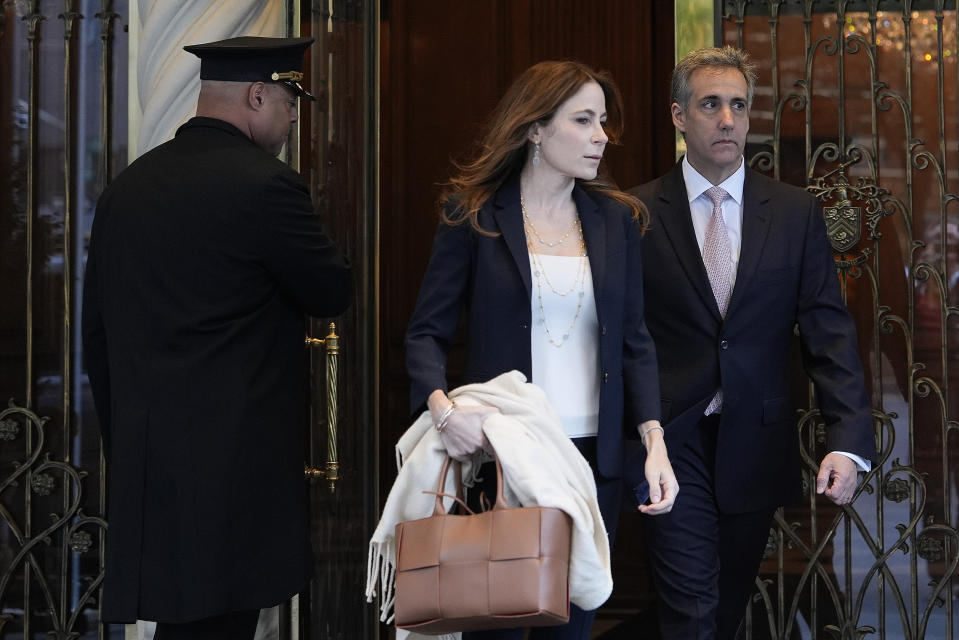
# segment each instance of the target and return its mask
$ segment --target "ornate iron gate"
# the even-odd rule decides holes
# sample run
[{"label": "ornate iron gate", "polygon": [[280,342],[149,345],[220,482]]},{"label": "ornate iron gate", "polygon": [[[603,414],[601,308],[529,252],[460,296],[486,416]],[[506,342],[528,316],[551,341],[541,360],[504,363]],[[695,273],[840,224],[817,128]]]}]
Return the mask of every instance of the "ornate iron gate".
[{"label": "ornate iron gate", "polygon": [[[809,491],[804,505],[778,513],[747,620],[748,638],[954,638],[959,631],[954,575],[959,557],[959,464],[955,432],[959,426],[959,142],[959,120],[956,109],[959,48],[956,1],[804,0],[728,0],[722,4],[722,41],[747,49],[760,64],[760,80],[752,113],[747,155],[750,165],[779,179],[804,186],[821,200],[846,301],[857,321],[860,348],[873,403],[879,462],[864,478],[854,503],[840,510]],[[822,424],[811,388],[798,388],[799,435],[806,464],[805,486],[813,486],[822,448]]]},{"label": "ornate iron gate", "polygon": [[114,138],[114,78],[125,78],[125,40],[114,37],[118,17],[112,0],[7,0],[0,3],[0,178],[0,392],[0,575],[0,637],[105,637],[111,631],[99,625],[97,596],[102,575],[103,515],[102,458],[85,377],[76,323],[80,278],[95,197],[111,177],[115,158],[125,158],[124,140]]}]

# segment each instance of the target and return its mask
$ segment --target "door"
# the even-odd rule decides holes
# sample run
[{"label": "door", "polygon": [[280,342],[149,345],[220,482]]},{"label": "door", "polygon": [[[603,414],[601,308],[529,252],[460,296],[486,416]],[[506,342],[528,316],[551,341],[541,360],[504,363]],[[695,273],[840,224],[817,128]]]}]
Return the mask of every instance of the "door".
[{"label": "door", "polygon": [[[103,572],[105,477],[96,422],[82,361],[79,337],[79,284],[96,196],[127,163],[127,110],[130,28],[156,27],[151,9],[170,9],[171,3],[130,3],[107,0],[22,0],[0,3],[0,299],[0,546],[0,637],[136,638],[136,628],[99,624],[99,598]],[[339,479],[332,491],[326,479],[313,483],[311,494],[316,570],[309,590],[280,609],[273,638],[377,638],[375,607],[364,602],[366,544],[376,513],[373,445],[375,438],[372,277],[375,154],[373,126],[375,2],[285,0],[286,24],[314,37],[311,85],[320,99],[303,110],[300,144],[290,155],[307,178],[330,235],[343,247],[354,265],[356,295],[351,311],[335,320],[340,340],[338,379]],[[308,432],[313,467],[323,467],[327,457],[326,350],[305,345],[312,350],[312,420]],[[179,53],[179,34],[211,33],[231,24],[212,6],[184,3],[166,25],[171,38],[153,45]],[[218,0],[241,25],[263,25],[258,16],[275,17],[274,2],[243,3],[244,20],[237,0]],[[326,338],[330,319],[312,320],[311,335]],[[180,23],[187,8],[201,13],[203,19]],[[173,111],[172,101],[159,96],[149,103]],[[142,8],[142,21],[130,21],[130,5]]]},{"label": "door", "polygon": [[[377,2],[330,0],[310,2],[300,0],[300,33],[317,39],[311,50],[311,86],[317,99],[308,111],[301,103],[300,148],[300,172],[307,178],[314,200],[326,223],[328,233],[347,254],[354,269],[354,300],[349,312],[334,320],[338,346],[336,374],[328,387],[330,318],[311,320],[311,337],[328,341],[312,347],[310,466],[326,471],[311,481],[311,524],[315,566],[310,590],[292,603],[290,638],[331,639],[376,639],[379,632],[376,606],[365,601],[367,545],[378,515],[375,453],[377,425],[376,398],[376,285],[373,268],[376,254],[376,64]],[[330,455],[330,399],[335,395],[337,402],[332,421],[336,429],[335,456]],[[338,460],[334,480],[328,479],[330,458]]]},{"label": "door", "polygon": [[[954,434],[959,414],[959,325],[959,267],[957,113],[957,4],[920,0],[916,2],[758,3],[716,3],[719,40],[747,50],[759,63],[759,79],[752,111],[745,159],[753,167],[783,181],[806,188],[820,200],[845,301],[856,322],[860,354],[872,403],[878,458],[853,501],[841,509],[807,491],[802,502],[777,514],[746,621],[747,638],[955,638],[959,627],[955,574],[959,561],[959,516],[956,496],[959,461]],[[794,402],[805,469],[804,487],[812,487],[823,450],[825,428],[809,384],[798,375]]]}]

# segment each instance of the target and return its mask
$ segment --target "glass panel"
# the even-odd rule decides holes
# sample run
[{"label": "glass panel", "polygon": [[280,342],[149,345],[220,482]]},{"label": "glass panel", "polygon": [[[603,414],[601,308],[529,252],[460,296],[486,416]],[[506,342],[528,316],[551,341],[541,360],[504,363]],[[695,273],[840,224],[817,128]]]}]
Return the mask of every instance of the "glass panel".
[{"label": "glass panel", "polygon": [[[959,458],[951,431],[957,425],[959,360],[959,202],[957,88],[956,10],[935,9],[944,3],[851,3],[826,3],[836,11],[820,11],[819,3],[783,3],[779,12],[755,2],[746,16],[740,3],[728,3],[723,40],[743,46],[759,63],[759,80],[752,112],[747,157],[753,167],[790,183],[805,186],[822,201],[846,301],[857,322],[861,352],[874,409],[881,458],[852,507],[842,511],[810,495],[804,505],[786,509],[771,540],[750,619],[750,637],[828,637],[883,629],[879,637],[952,638],[959,627],[950,576],[959,560],[956,530]],[[803,448],[810,456],[805,486],[814,483],[815,465],[823,454],[817,413],[809,412],[811,393],[805,385],[796,388]]]},{"label": "glass panel", "polygon": [[103,530],[99,436],[82,365],[78,311],[86,244],[95,200],[111,169],[125,157],[123,130],[112,118],[115,89],[125,92],[125,41],[109,1],[44,2],[20,0],[4,4],[0,25],[0,149],[0,174],[5,186],[0,189],[0,294],[5,306],[0,321],[0,394],[6,402],[0,418],[0,613],[0,628],[6,637],[46,638],[51,631],[87,638],[103,637],[97,608]]}]

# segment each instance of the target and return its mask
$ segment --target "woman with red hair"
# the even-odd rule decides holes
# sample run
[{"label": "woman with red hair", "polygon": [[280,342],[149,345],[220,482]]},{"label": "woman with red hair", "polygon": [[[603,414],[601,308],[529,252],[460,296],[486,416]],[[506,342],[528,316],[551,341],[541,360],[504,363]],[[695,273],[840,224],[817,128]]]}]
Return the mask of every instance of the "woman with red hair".
[{"label": "woman with red hair", "polygon": [[[467,352],[463,383],[484,382],[506,371],[517,370],[543,389],[567,433],[593,469],[599,506],[611,541],[621,505],[626,437],[641,440],[647,449],[644,474],[650,486],[649,501],[638,508],[649,516],[670,511],[678,489],[667,455],[661,426],[657,365],[654,347],[644,321],[640,238],[649,216],[640,201],[618,189],[604,173],[603,155],[607,142],[616,142],[623,128],[621,96],[610,76],[573,61],[547,62],[533,65],[514,82],[491,115],[486,134],[469,162],[458,164],[441,201],[442,219],[406,338],[407,368],[412,381],[411,405],[415,411],[427,407],[451,457],[465,458],[487,445],[481,425],[493,407],[454,405],[447,395],[447,355],[461,317],[466,314]],[[572,605],[569,624],[534,629],[530,638],[588,639],[594,613]],[[464,633],[464,639],[523,638],[523,629]]]}]

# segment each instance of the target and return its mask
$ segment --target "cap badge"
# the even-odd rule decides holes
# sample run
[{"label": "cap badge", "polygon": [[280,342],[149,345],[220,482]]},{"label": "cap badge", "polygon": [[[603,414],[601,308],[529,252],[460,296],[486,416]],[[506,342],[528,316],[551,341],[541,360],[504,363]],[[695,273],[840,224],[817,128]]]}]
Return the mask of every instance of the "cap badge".
[{"label": "cap badge", "polygon": [[279,81],[283,80],[295,82],[300,82],[303,78],[303,72],[294,71],[284,72],[282,73],[274,71],[271,76],[272,81]]}]

